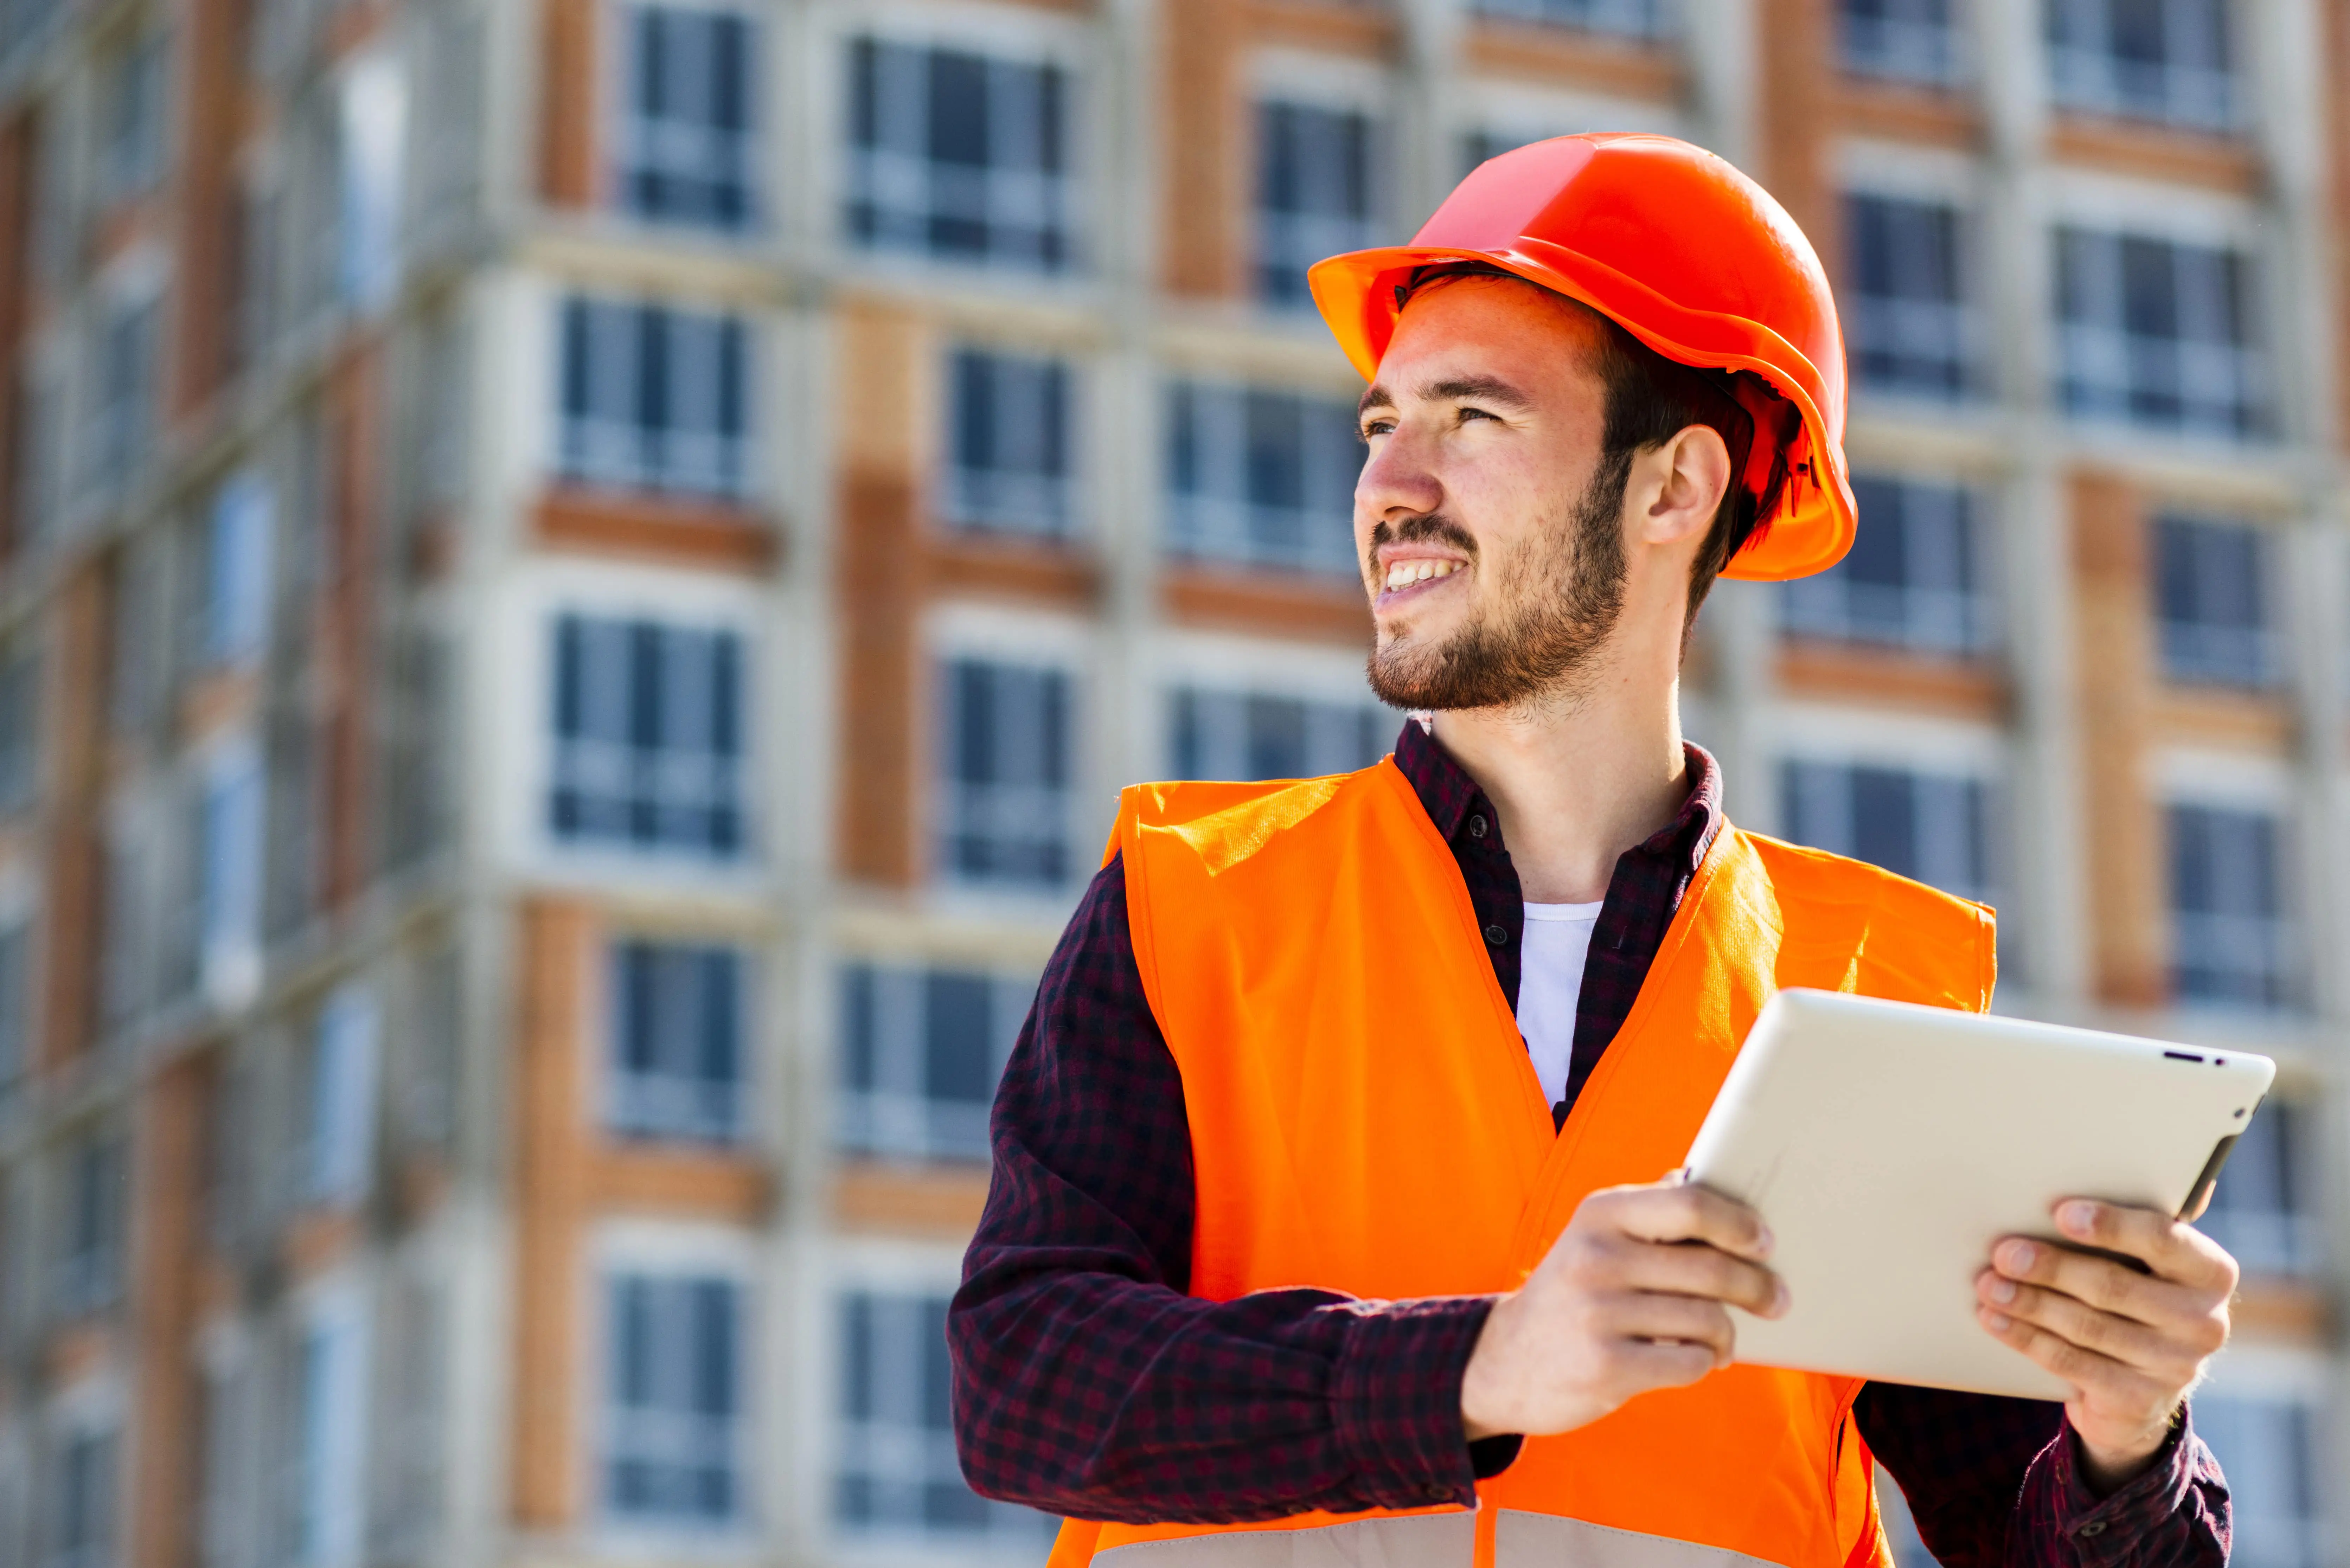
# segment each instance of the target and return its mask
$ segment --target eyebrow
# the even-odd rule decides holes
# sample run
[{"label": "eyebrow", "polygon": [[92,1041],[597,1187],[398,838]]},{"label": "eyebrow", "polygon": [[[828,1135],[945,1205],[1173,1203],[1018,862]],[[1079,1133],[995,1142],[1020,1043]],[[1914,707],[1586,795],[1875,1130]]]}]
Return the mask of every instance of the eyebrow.
[{"label": "eyebrow", "polygon": [[[1419,390],[1420,400],[1431,401],[1461,400],[1492,403],[1521,411],[1533,408],[1533,400],[1511,384],[1497,377],[1486,375],[1455,378],[1425,384]],[[1357,419],[1375,409],[1395,409],[1395,397],[1383,383],[1373,383],[1361,397],[1357,408]]]}]

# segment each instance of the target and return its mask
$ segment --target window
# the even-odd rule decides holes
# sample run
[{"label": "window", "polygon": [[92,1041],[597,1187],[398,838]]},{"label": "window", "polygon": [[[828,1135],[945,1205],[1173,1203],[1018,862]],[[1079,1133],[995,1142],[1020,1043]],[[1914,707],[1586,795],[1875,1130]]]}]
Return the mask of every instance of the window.
[{"label": "window", "polygon": [[1660,37],[1668,31],[1669,18],[1663,0],[1472,0],[1472,9],[1480,16],[1501,20],[1564,26],[1646,39]]},{"label": "window", "polygon": [[2281,677],[2278,639],[2269,622],[2269,565],[2265,536],[2256,526],[2168,517],[2157,523],[2158,597],[2162,668],[2168,680],[2258,688],[2272,684]]},{"label": "window", "polygon": [[944,1330],[947,1299],[944,1295],[853,1293],[842,1298],[842,1417],[836,1497],[837,1518],[845,1531],[858,1534],[981,1543],[1042,1555],[1056,1521],[1033,1511],[983,1499],[967,1487],[957,1460],[951,1420],[951,1379]]},{"label": "window", "polygon": [[970,970],[902,968],[854,963],[841,973],[842,1078],[836,1128],[841,1147],[858,1153],[915,1159],[985,1160],[988,1157],[988,1118],[998,1078],[1033,1003],[1036,980]]},{"label": "window", "polygon": [[102,1310],[116,1302],[120,1292],[128,1210],[127,1150],[120,1136],[90,1130],[71,1140],[61,1152],[58,1242],[54,1275],[56,1311],[63,1317]]},{"label": "window", "polygon": [[635,1137],[727,1142],[740,1136],[743,1122],[744,1083],[743,962],[733,948],[629,940],[615,945],[610,959],[612,1055],[608,1087],[607,1124]]},{"label": "window", "polygon": [[735,858],[745,849],[744,695],[742,639],[733,632],[686,628],[650,621],[564,615],[556,627],[554,780],[548,805],[550,829],[558,840]]},{"label": "window", "polygon": [[197,953],[203,989],[215,1002],[234,1006],[249,997],[259,981],[264,841],[264,778],[258,756],[241,747],[223,754],[206,770],[199,806],[197,860]]},{"label": "window", "polygon": [[950,357],[948,461],[942,478],[941,520],[958,527],[1060,537],[1070,531],[1073,509],[1069,369],[1063,361],[964,348]]},{"label": "window", "polygon": [[1973,314],[1965,298],[1960,212],[1945,203],[1858,193],[1846,201],[1851,283],[1848,316],[1853,369],[1858,381],[1885,390],[1949,397],[1969,390],[1976,358]]},{"label": "window", "polygon": [[2285,1003],[2289,929],[2283,909],[2277,821],[2264,811],[2178,804],[2168,813],[2173,984],[2181,1000],[2264,1008]]},{"label": "window", "polygon": [[1250,781],[1314,777],[1353,771],[1375,763],[1391,747],[1400,718],[1376,703],[1320,701],[1262,693],[1183,686],[1171,694],[1170,751],[1175,776],[1191,779]]},{"label": "window", "polygon": [[940,774],[937,792],[939,861],[945,877],[957,883],[1046,890],[1062,886],[1075,868],[1071,847],[1072,726],[1070,677],[1059,669],[956,658],[940,670]]},{"label": "window", "polygon": [[296,1369],[296,1446],[290,1455],[291,1559],[296,1568],[359,1568],[365,1543],[368,1322],[356,1302],[339,1301],[319,1313],[299,1339]]},{"label": "window", "polygon": [[574,298],[563,304],[561,411],[558,462],[563,477],[591,485],[739,498],[747,488],[749,331],[736,317],[667,306]]},{"label": "window", "polygon": [[1979,779],[1876,765],[1794,761],[1784,764],[1784,819],[1790,839],[1871,864],[1962,897],[1986,898],[1991,879],[1985,784]]},{"label": "window", "polygon": [[1067,138],[1069,84],[1059,67],[865,39],[852,43],[847,222],[850,235],[860,246],[1049,273],[1072,265],[1075,195]]},{"label": "window", "polygon": [[1962,53],[1952,11],[1959,0],[1841,0],[1838,9],[1839,63],[1854,74],[1935,86],[1954,85],[1962,76]]},{"label": "window", "polygon": [[2225,131],[2238,127],[2243,109],[2233,78],[2226,0],[2048,0],[2047,15],[2053,98],[2060,109],[2160,121],[2198,130]]},{"label": "window", "polygon": [[1372,119],[1363,112],[1274,100],[1257,108],[1258,168],[1255,245],[1256,293],[1261,299],[1281,306],[1310,306],[1306,269],[1326,256],[1378,244],[1373,188],[1375,156]]},{"label": "window", "polygon": [[1994,610],[1985,585],[1984,542],[1974,493],[1964,486],[1862,473],[1852,478],[1861,520],[1851,550],[1835,568],[1785,585],[1781,598],[1783,626],[1793,634],[1898,647],[1933,655],[1969,655],[1985,650],[1992,640]]},{"label": "window", "polygon": [[2248,258],[2235,252],[2143,236],[2069,229],[2057,232],[2062,400],[2074,414],[2220,437],[2262,434],[2269,420],[2266,358],[2256,343],[2253,269]]},{"label": "window", "polygon": [[449,1409],[450,1314],[441,1289],[425,1278],[413,1274],[390,1281],[381,1293],[383,1388],[397,1392],[385,1399],[377,1428],[377,1481],[369,1525],[369,1561],[430,1562],[445,1514],[448,1449],[445,1428]]},{"label": "window", "polygon": [[99,323],[94,358],[96,371],[85,476],[92,488],[109,489],[143,466],[153,423],[161,309],[158,300],[148,297],[114,306]]},{"label": "window", "polygon": [[104,120],[99,171],[105,201],[119,202],[144,194],[161,179],[169,143],[165,115],[170,57],[168,35],[156,31],[119,51],[103,64],[99,91]]},{"label": "window", "polygon": [[[2193,1425],[2219,1459],[2227,1477],[2233,1514],[2233,1538],[2228,1561],[2235,1568],[2317,1568],[2328,1560],[2315,1450],[2324,1407],[2281,1391],[2254,1397],[2209,1386],[2197,1392],[2190,1406]],[[2320,1374],[2308,1379],[2314,1389],[2323,1386]]]},{"label": "window", "polygon": [[2315,1272],[2324,1258],[2322,1221],[2311,1204],[2315,1193],[2311,1110],[2272,1094],[2257,1110],[2232,1147],[2199,1227],[2233,1253],[2247,1276],[2300,1276]]},{"label": "window", "polygon": [[627,13],[626,102],[619,139],[617,185],[622,208],[641,220],[741,232],[754,222],[753,81],[755,59],[754,26],[748,17],[727,11],[649,4]]},{"label": "window", "polygon": [[1289,391],[1188,381],[1174,382],[1170,394],[1168,537],[1176,554],[1225,562],[1353,576],[1357,571],[1351,526],[1354,485],[1364,458],[1350,404]]},{"label": "window", "polygon": [[303,1196],[312,1202],[349,1205],[362,1199],[369,1188],[374,1162],[380,1048],[380,1014],[374,995],[363,987],[346,985],[330,997],[317,1015],[313,1032]]},{"label": "window", "polygon": [[20,811],[34,804],[39,790],[40,663],[36,652],[21,644],[0,654],[0,814]]},{"label": "window", "polygon": [[82,1429],[67,1432],[57,1446],[54,1482],[50,1493],[47,1568],[112,1568],[118,1498],[119,1439],[111,1429]]},{"label": "window", "polygon": [[388,53],[376,53],[347,67],[341,82],[338,134],[338,285],[341,300],[359,310],[378,310],[390,304],[400,277],[409,99],[408,82],[399,59]]},{"label": "window", "polygon": [[29,919],[19,919],[0,928],[0,1115],[5,1112],[16,1088],[30,1071],[32,1057],[32,927]]},{"label": "window", "polygon": [[200,630],[201,650],[206,661],[216,665],[241,664],[258,658],[266,649],[271,626],[276,508],[272,488],[260,474],[248,471],[230,478],[214,493],[206,521],[205,588]]},{"label": "window", "polygon": [[741,1290],[727,1278],[622,1272],[608,1280],[608,1376],[600,1468],[604,1509],[616,1519],[636,1523],[710,1527],[733,1523],[743,1515],[743,1418],[737,1391],[744,1386]]}]

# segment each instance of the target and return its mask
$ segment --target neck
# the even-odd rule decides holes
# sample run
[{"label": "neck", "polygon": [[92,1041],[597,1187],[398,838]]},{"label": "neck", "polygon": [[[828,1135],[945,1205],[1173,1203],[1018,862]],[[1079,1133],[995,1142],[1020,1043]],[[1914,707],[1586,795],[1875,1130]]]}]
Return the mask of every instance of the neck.
[{"label": "neck", "polygon": [[1526,901],[1540,903],[1596,902],[1604,898],[1618,857],[1670,823],[1687,797],[1690,783],[1679,713],[1677,657],[1660,673],[1627,667],[1619,647],[1579,676],[1573,688],[1508,707],[1451,711],[1437,714],[1433,733],[1492,800]]}]

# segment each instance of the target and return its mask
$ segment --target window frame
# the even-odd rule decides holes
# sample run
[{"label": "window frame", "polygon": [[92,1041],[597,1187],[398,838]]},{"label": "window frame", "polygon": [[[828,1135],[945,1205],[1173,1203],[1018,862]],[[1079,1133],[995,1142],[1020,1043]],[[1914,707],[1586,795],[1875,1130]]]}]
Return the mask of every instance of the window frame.
[{"label": "window frame", "polygon": [[[773,86],[770,38],[763,16],[737,0],[611,0],[608,12],[614,45],[606,85],[609,101],[603,175],[607,205],[630,222],[650,228],[736,241],[756,237],[772,226],[771,199],[765,186],[769,128],[764,100]],[[738,128],[714,128],[708,114],[661,139],[675,141],[728,142],[723,161],[731,165],[723,177],[697,182],[732,188],[740,209],[731,219],[648,210],[633,194],[636,182],[658,159],[641,158],[643,142],[655,139],[654,125],[639,109],[642,27],[650,13],[676,13],[714,24],[731,21],[745,32],[740,90],[743,124]],[[672,170],[656,171],[656,177],[675,181],[688,178]],[[701,160],[671,154],[671,161],[690,165]],[[682,117],[666,116],[664,121],[678,125]]]}]

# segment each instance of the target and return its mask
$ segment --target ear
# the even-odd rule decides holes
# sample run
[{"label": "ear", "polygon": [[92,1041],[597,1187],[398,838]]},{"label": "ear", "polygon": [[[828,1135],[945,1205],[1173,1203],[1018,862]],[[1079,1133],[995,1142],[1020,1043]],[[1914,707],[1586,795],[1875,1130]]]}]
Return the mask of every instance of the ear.
[{"label": "ear", "polygon": [[1633,523],[1638,541],[1654,545],[1669,545],[1705,537],[1730,484],[1730,456],[1721,434],[1707,425],[1690,425],[1635,460],[1634,494],[1643,499]]}]

